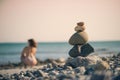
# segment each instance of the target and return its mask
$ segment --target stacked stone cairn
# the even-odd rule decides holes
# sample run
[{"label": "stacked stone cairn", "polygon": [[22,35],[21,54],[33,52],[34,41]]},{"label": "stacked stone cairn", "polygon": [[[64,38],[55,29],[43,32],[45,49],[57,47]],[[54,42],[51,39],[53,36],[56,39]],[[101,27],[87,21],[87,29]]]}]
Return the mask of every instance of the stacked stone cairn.
[{"label": "stacked stone cairn", "polygon": [[69,42],[69,44],[73,45],[73,47],[69,52],[69,54],[70,56],[76,58],[74,57],[81,56],[86,57],[87,56],[91,53],[95,51],[94,50],[90,44],[86,42],[88,42],[88,36],[86,32],[85,33],[85,29],[84,22],[80,22],[76,24],[78,25],[75,27],[75,31],[77,31],[70,37]]},{"label": "stacked stone cairn", "polygon": [[94,48],[88,43],[88,36],[86,32],[85,33],[85,29],[84,22],[79,22],[75,28],[75,30],[76,32],[71,36],[69,40],[69,44],[73,45],[73,47],[69,52],[70,57],[72,57],[72,59],[68,60],[66,64],[67,65],[72,66],[74,68],[81,67],[85,67],[85,69],[89,72],[86,72],[86,74],[90,74],[88,73],[93,71],[100,70],[104,70],[109,69],[109,67],[108,63],[102,60],[99,56],[93,55],[88,55],[94,52]]}]

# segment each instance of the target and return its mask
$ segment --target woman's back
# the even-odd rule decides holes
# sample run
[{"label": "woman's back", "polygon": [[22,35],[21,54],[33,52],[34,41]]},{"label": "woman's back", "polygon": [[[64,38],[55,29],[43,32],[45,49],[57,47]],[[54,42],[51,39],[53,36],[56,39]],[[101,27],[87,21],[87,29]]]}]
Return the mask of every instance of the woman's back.
[{"label": "woman's back", "polygon": [[24,54],[22,55],[26,55],[24,56],[28,57],[32,55],[35,55],[36,51],[36,48],[32,47],[25,47],[22,53]]}]

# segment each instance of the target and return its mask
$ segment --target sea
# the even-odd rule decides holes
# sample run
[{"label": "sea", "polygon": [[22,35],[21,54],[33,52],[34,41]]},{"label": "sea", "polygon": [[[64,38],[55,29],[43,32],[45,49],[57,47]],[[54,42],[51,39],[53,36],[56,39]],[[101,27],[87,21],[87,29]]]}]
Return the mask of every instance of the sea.
[{"label": "sea", "polygon": [[[50,58],[55,59],[62,58],[62,57],[66,59],[69,57],[69,53],[68,55],[69,50],[74,46],[71,45],[67,42],[39,42],[38,44],[36,56],[38,59],[43,60]],[[16,63],[19,63],[20,61],[20,59],[21,53],[24,47],[28,45],[27,43],[0,43],[0,64]],[[91,54],[99,55],[97,56],[102,56],[106,57],[116,55],[119,53],[120,53],[120,41],[90,41],[92,42],[88,42],[95,50],[95,52]]]}]

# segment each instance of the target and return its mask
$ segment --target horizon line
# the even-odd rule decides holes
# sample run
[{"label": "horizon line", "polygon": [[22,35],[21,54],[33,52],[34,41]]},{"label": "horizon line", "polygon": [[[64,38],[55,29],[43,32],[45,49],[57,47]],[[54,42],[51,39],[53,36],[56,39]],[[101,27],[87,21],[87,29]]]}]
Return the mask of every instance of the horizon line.
[{"label": "horizon line", "polygon": [[[67,42],[69,41],[39,41],[36,43],[62,43]],[[120,40],[91,40],[87,42],[107,42],[116,41],[120,41]],[[17,42],[0,42],[1,43],[27,43],[27,40],[26,42],[22,41],[21,42],[17,41],[19,42],[15,41]]]}]

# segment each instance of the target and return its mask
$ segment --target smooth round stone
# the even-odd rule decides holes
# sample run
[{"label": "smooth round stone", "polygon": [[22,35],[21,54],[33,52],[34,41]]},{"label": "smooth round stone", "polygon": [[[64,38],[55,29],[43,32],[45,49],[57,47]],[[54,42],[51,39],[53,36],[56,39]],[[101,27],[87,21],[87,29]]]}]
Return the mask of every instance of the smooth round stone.
[{"label": "smooth round stone", "polygon": [[72,70],[73,68],[70,66],[66,66],[67,71],[68,70]]},{"label": "smooth round stone", "polygon": [[[85,44],[81,46],[81,49],[80,46],[81,45],[74,45],[74,47],[69,51],[69,55],[74,58],[79,56],[86,57],[90,54],[94,52],[94,48],[88,43]],[[80,49],[80,50],[78,49],[79,47]]]},{"label": "smooth round stone", "polygon": [[2,73],[1,75],[0,73],[0,77],[3,77]]},{"label": "smooth round stone", "polygon": [[87,68],[84,74],[85,75],[90,75],[94,73],[94,69],[93,68],[89,68],[88,70]]},{"label": "smooth round stone", "polygon": [[65,58],[61,57],[62,58],[57,59],[57,62],[60,63],[64,63],[66,61]]},{"label": "smooth round stone", "polygon": [[56,77],[57,76],[49,76],[51,77],[47,80],[57,80]]},{"label": "smooth round stone", "polygon": [[50,74],[48,75],[55,75],[55,76],[59,74],[57,71],[52,71],[48,73]]},{"label": "smooth round stone", "polygon": [[27,72],[26,72],[25,76],[32,77],[34,77],[34,75],[29,71]]},{"label": "smooth round stone", "polygon": [[113,80],[120,80],[120,75],[118,75],[114,77]]},{"label": "smooth round stone", "polygon": [[111,78],[112,75],[111,72],[107,71],[108,72],[104,71],[96,71],[92,76],[90,80],[112,80],[112,76]]},{"label": "smooth round stone", "polygon": [[47,63],[47,68],[52,68],[53,66],[50,62],[48,65]]},{"label": "smooth round stone", "polygon": [[75,33],[71,36],[69,40],[69,44],[73,45],[80,44],[78,45],[82,45],[86,43],[87,43],[88,39],[88,36],[86,32],[78,32],[80,33]]},{"label": "smooth round stone", "polygon": [[13,75],[15,79],[19,78],[19,74],[16,73],[14,74]]},{"label": "smooth round stone", "polygon": [[20,74],[21,75],[25,75],[25,72],[21,71]]},{"label": "smooth round stone", "polygon": [[60,76],[56,78],[59,80],[75,80],[75,76],[72,74],[61,74],[63,75],[58,75]]},{"label": "smooth round stone", "polygon": [[84,74],[86,70],[85,71],[85,67],[78,67],[74,69],[75,73],[79,73],[83,75]]},{"label": "smooth round stone", "polygon": [[39,76],[44,77],[47,75],[41,70],[36,71],[38,72]]},{"label": "smooth round stone", "polygon": [[98,61],[94,68],[96,70],[105,70],[109,69],[110,66],[109,65],[106,61],[100,61],[99,63]]},{"label": "smooth round stone", "polygon": [[66,74],[70,74],[74,75],[76,73],[74,71],[70,70],[66,72],[68,73]]},{"label": "smooth round stone", "polygon": [[17,79],[18,80],[30,80],[30,78],[28,77],[24,77]]},{"label": "smooth round stone", "polygon": [[11,75],[11,79],[15,79],[14,75]]}]

